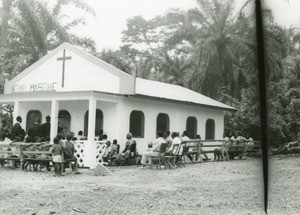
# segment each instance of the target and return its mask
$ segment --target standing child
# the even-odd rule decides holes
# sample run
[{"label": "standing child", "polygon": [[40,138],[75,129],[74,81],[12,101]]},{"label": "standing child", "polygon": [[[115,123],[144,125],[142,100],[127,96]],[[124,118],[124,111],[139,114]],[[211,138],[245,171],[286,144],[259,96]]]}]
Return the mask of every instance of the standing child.
[{"label": "standing child", "polygon": [[73,171],[77,171],[77,160],[75,156],[74,157],[75,149],[74,145],[71,141],[72,135],[69,135],[66,137],[67,141],[65,143],[66,149],[65,147],[64,157],[65,159],[72,160],[72,165],[71,167]]},{"label": "standing child", "polygon": [[53,176],[62,176],[62,170],[61,166],[62,162],[62,155],[63,149],[61,145],[60,143],[59,145],[59,140],[58,138],[54,138],[53,140],[54,144],[51,151],[52,153],[54,166],[55,168],[55,175]]}]

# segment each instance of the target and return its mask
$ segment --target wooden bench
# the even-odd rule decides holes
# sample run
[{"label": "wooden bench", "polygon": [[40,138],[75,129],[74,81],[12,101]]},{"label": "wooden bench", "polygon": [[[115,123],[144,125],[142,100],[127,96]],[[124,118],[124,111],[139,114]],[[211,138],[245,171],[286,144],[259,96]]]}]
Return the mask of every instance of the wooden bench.
[{"label": "wooden bench", "polygon": [[201,154],[200,149],[200,140],[198,139],[190,139],[192,140],[183,141],[182,144],[183,149],[182,152],[182,156],[185,161],[185,156],[190,156],[194,159],[190,160],[193,162],[198,160],[200,156],[199,155]]},{"label": "wooden bench", "polygon": [[[31,164],[36,172],[38,165],[41,171],[41,165],[49,163],[51,161],[52,163],[52,153],[49,151],[40,151],[34,150],[30,151],[26,150],[22,150],[21,163],[22,170],[23,169],[27,169],[26,168],[29,163],[29,167],[31,171]],[[45,155],[45,157],[42,157],[40,156]]]},{"label": "wooden bench", "polygon": [[[25,162],[33,163],[39,165],[40,165],[47,162],[52,162],[52,152],[48,151],[22,151],[22,156],[23,154],[21,161],[21,165],[24,165]],[[62,166],[62,170],[64,170],[64,168],[68,163],[70,170],[72,167],[72,162],[76,162],[76,158],[64,158],[64,153],[62,153],[62,160],[63,158]],[[77,171],[77,165],[75,165],[75,171]],[[48,157],[41,157],[42,155],[46,155]],[[25,156],[29,156],[30,157],[25,157]],[[31,165],[30,168],[31,170]]]},{"label": "wooden bench", "polygon": [[[37,166],[47,162],[52,162],[52,154],[50,151],[28,150],[27,151],[26,147],[31,146],[38,146],[42,144],[40,143],[29,143],[15,142],[17,143],[5,144],[0,144],[0,160],[2,162],[8,161],[10,160],[20,162],[20,169],[24,171],[25,167],[28,163],[31,171],[31,164],[33,164]],[[72,159],[64,159],[64,155],[62,155],[64,161],[62,165],[64,166],[68,162],[71,169],[71,162],[74,162],[76,158]],[[77,164],[74,169],[77,170]],[[11,150],[11,148],[15,148],[15,150]],[[46,155],[46,157],[42,157],[42,155]],[[14,158],[10,156],[15,155]]]},{"label": "wooden bench", "polygon": [[[254,145],[248,145],[247,142],[251,142],[249,141],[246,141],[241,144],[234,145],[230,144],[227,149],[228,155],[230,156],[228,157],[232,159],[236,156],[239,156],[240,159],[242,159],[242,156],[245,155],[247,156],[259,153],[260,151],[260,141],[252,141]],[[215,150],[217,148],[224,146],[225,140],[204,140],[199,142],[203,143],[203,145],[200,147],[202,148],[211,147],[216,148],[212,150],[201,150],[201,153],[215,153]],[[213,142],[214,144],[205,145],[204,144],[206,142]],[[220,142],[220,144],[215,144],[217,142]]]},{"label": "wooden bench", "polygon": [[[13,143],[9,144],[0,144],[0,159],[2,167],[4,163],[6,161],[15,161],[20,162],[21,152],[21,148],[19,143]],[[11,149],[14,148],[16,149]]]},{"label": "wooden bench", "polygon": [[[197,161],[203,162],[202,154],[216,153],[216,149],[219,148],[224,145],[225,140],[206,140],[193,139],[186,141],[182,142],[183,146],[183,156],[187,156],[190,155],[194,157],[193,161],[191,162]],[[255,154],[259,153],[260,149],[260,141],[253,141],[254,145],[248,145],[247,146],[246,141],[242,144],[236,145],[230,145],[227,150],[230,157],[230,154],[232,159],[233,157],[231,156],[239,156],[241,159],[243,154],[245,155],[250,154]],[[213,143],[211,144],[206,144],[208,143]],[[211,149],[206,149],[208,148],[213,148]]]}]

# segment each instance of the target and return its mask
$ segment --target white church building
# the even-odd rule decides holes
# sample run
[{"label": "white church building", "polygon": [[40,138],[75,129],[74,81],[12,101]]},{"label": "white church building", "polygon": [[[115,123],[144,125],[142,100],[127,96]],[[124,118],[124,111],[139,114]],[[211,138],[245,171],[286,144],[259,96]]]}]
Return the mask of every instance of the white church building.
[{"label": "white church building", "polygon": [[140,153],[147,149],[147,143],[155,139],[157,131],[176,131],[181,133],[186,129],[189,133],[191,138],[195,138],[196,134],[201,135],[202,139],[223,139],[224,121],[224,111],[231,111],[236,109],[181,86],[143,79],[132,76],[99,59],[83,50],[68,43],[63,43],[11,80],[6,82],[4,94],[0,95],[0,105],[5,104],[14,105],[14,124],[17,116],[23,117],[22,126],[26,132],[37,116],[43,124],[47,115],[51,116],[51,141],[55,137],[59,126],[76,134],[81,130],[87,137],[87,141],[80,141],[76,143],[76,155],[80,165],[93,168],[101,159],[103,152],[100,142],[94,140],[102,129],[108,136],[109,140],[117,139],[122,151],[126,141],[126,134],[130,131],[137,142],[137,148]]}]

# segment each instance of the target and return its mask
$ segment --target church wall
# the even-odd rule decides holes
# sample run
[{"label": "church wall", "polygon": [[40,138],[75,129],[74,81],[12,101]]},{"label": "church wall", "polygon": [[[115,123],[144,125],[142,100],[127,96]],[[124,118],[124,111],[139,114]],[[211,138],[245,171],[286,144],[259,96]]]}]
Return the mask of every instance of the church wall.
[{"label": "church wall", "polygon": [[72,132],[74,132],[75,136],[77,135],[80,130],[84,131],[84,117],[85,113],[88,109],[88,100],[83,100],[75,101],[71,100],[73,101],[59,101],[59,110],[66,110],[70,113],[71,117],[71,121],[70,130]]},{"label": "church wall", "polygon": [[121,113],[118,122],[123,126],[119,126],[119,138],[121,138],[122,145],[125,140],[125,136],[129,131],[129,120],[130,114],[132,110],[142,110],[144,114],[145,118],[144,133],[144,138],[135,138],[138,143],[138,151],[141,152],[145,151],[147,147],[147,143],[155,139],[156,135],[156,121],[158,113],[164,113],[168,114],[170,120],[169,129],[171,132],[174,131],[180,132],[181,135],[186,128],[186,121],[189,116],[194,116],[197,120],[197,133],[201,135],[202,139],[205,139],[205,125],[207,119],[213,119],[215,122],[215,139],[223,139],[224,119],[224,114],[222,110],[219,110],[196,106],[192,106],[175,103],[171,103],[162,101],[152,100],[140,98],[130,98],[123,99],[121,103],[117,109]]},{"label": "church wall", "polygon": [[[65,61],[65,65],[64,88],[62,88],[62,67],[63,62],[56,59],[63,56],[63,49],[48,59],[40,65],[34,66],[31,72],[27,74],[19,80],[14,83],[7,84],[7,86],[11,86],[13,91],[18,93],[21,92],[50,91],[67,91],[76,90],[74,91],[83,90],[96,90],[105,92],[120,93],[120,78],[117,76],[92,63],[69,50],[66,51],[66,56],[70,56],[73,58]],[[8,88],[5,93],[10,93]]]},{"label": "church wall", "polygon": [[106,134],[108,135],[108,139],[111,141],[117,137],[117,128],[115,123],[116,121],[116,103],[99,101],[97,103],[97,108],[99,108],[103,113],[103,128],[104,134]]},{"label": "church wall", "polygon": [[[67,90],[71,89],[72,90],[76,89],[77,90],[97,90],[105,92],[119,93],[119,77],[116,76],[96,65],[68,50],[68,55],[72,56],[72,64],[66,65],[66,79],[67,77],[66,84]],[[66,64],[70,63],[67,60]]]}]

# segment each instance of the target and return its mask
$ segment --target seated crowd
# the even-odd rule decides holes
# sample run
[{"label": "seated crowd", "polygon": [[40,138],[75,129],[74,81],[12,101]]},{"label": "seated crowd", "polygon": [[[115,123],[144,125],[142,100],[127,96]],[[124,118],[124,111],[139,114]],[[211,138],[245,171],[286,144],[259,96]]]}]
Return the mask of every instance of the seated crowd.
[{"label": "seated crowd", "polygon": [[[17,123],[12,128],[10,132],[6,126],[6,122],[2,120],[2,127],[0,131],[0,143],[12,145],[12,148],[14,142],[35,143],[37,144],[27,144],[25,150],[32,150],[51,151],[56,175],[61,175],[61,164],[64,159],[74,160],[72,167],[73,171],[77,170],[77,160],[74,155],[75,151],[74,143],[71,141],[82,140],[86,140],[87,138],[81,130],[76,137],[72,131],[65,134],[61,128],[58,128],[58,135],[53,139],[54,145],[50,144],[50,117],[46,116],[46,123],[40,125],[38,118],[28,130],[27,135],[21,126],[22,119],[19,115],[17,118]],[[157,132],[157,137],[153,142],[149,142],[147,150],[143,153],[140,156],[137,151],[137,143],[133,138],[131,133],[126,134],[126,143],[124,148],[120,153],[120,146],[115,138],[112,143],[108,140],[108,136],[101,129],[99,137],[95,140],[101,141],[103,148],[102,160],[105,165],[119,166],[120,165],[128,165],[141,163],[144,168],[151,160],[151,157],[159,155],[161,145],[166,143],[166,155],[174,155],[176,152],[180,157],[186,150],[191,152],[198,149],[194,148],[186,148],[182,146],[182,142],[190,140],[188,132],[184,131],[180,137],[179,132]],[[224,159],[233,159],[238,155],[241,159],[242,153],[230,153],[230,147],[233,145],[242,145],[245,141],[249,145],[254,142],[251,138],[247,139],[243,137],[241,133],[237,131],[236,135],[224,135],[224,141],[220,147],[214,150],[214,160]],[[44,162],[44,166],[50,171],[50,162]],[[193,161],[192,153],[185,153],[188,158]],[[202,152],[203,160],[210,160],[206,154]],[[195,138],[201,140],[200,134]],[[1,165],[3,165],[4,161],[1,161]],[[16,162],[12,164],[16,167]],[[176,167],[176,162],[172,164]],[[199,143],[190,143],[194,145]],[[0,154],[0,156],[5,156],[4,154]],[[9,155],[13,157],[18,155]],[[180,146],[178,148],[173,146]]]},{"label": "seated crowd", "polygon": [[251,147],[255,144],[253,140],[250,136],[248,139],[242,136],[242,134],[239,130],[238,132],[233,132],[230,134],[224,133],[224,140],[221,146],[216,149],[215,148],[214,156],[214,160],[221,160],[219,159],[226,160],[232,160],[236,157],[240,158],[241,160],[243,155],[246,156],[246,154],[247,148]]}]

